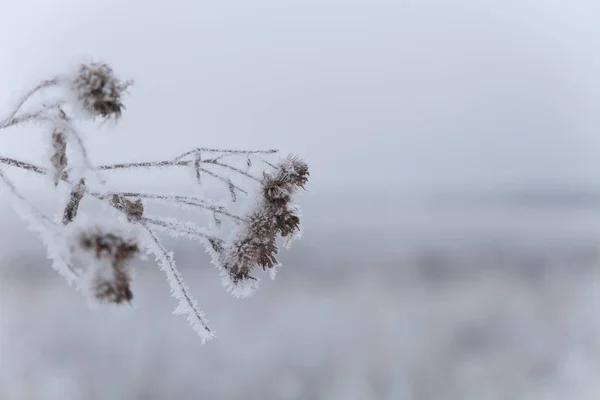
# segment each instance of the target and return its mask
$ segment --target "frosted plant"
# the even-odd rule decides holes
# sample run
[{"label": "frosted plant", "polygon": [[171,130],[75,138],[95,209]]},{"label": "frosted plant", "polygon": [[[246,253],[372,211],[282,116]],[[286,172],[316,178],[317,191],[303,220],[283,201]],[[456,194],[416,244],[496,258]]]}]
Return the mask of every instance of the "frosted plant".
[{"label": "frosted plant", "polygon": [[[255,275],[257,268],[270,271],[272,276],[279,263],[276,257],[279,238],[287,244],[300,233],[299,211],[292,203],[295,193],[306,185],[309,176],[307,164],[298,158],[291,156],[268,161],[277,154],[277,150],[229,150],[197,148],[170,159],[94,166],[90,159],[76,121],[84,119],[100,122],[120,119],[124,110],[124,97],[132,82],[119,80],[108,65],[99,62],[80,66],[70,74],[43,81],[24,94],[0,124],[0,131],[20,125],[34,123],[47,131],[48,157],[46,166],[12,158],[0,156],[0,165],[17,168],[48,177],[58,193],[68,193],[59,212],[52,217],[46,215],[22,194],[1,167],[0,181],[18,212],[41,237],[53,266],[66,280],[99,302],[119,304],[130,302],[134,295],[131,289],[133,274],[131,261],[143,251],[153,256],[169,282],[172,295],[179,301],[174,313],[186,315],[190,324],[204,341],[215,335],[191,294],[176,265],[173,253],[164,246],[159,235],[159,231],[175,237],[185,237],[199,242],[209,254],[226,289],[236,297],[246,297],[257,287],[258,279]],[[150,171],[165,168],[189,169],[198,183],[207,179],[223,185],[231,197],[230,205],[234,205],[240,195],[250,198],[250,208],[238,214],[231,208],[198,196],[179,194],[109,191],[104,176],[110,171],[145,169]],[[181,207],[204,213],[211,221],[205,225],[148,215],[149,205],[154,203]],[[82,209],[83,198],[105,204],[111,213],[92,220]],[[254,192],[242,187],[241,181],[253,184]],[[259,164],[262,174],[253,174],[250,168]],[[35,97],[46,100],[40,105],[33,101]]]}]

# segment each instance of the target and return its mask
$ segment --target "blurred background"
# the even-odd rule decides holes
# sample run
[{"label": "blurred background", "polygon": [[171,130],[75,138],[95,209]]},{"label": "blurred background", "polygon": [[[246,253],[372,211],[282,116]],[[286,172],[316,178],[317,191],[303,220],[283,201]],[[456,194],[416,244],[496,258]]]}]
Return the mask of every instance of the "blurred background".
[{"label": "blurred background", "polygon": [[[242,301],[227,295],[203,250],[184,240],[165,240],[175,253],[183,275],[219,337],[203,346],[183,317],[170,314],[175,306],[162,272],[150,261],[137,265],[134,307],[89,309],[83,298],[51,269],[41,243],[3,200],[0,206],[0,399],[293,399],[300,400],[443,399],[600,399],[600,293],[600,154],[599,3],[592,0],[394,0],[317,0],[146,1],[3,0],[0,7],[0,110],[8,110],[20,93],[37,82],[91,59],[109,62],[120,77],[136,79],[121,123],[84,131],[93,163],[171,158],[193,147],[275,148],[299,154],[310,164],[312,181],[298,199],[304,219],[304,237],[280,256],[284,265],[273,282],[264,274],[258,293]],[[0,155],[47,164],[43,129],[28,127],[2,132]],[[139,174],[111,176],[118,185],[136,185],[156,191],[185,190],[192,176]],[[59,206],[48,183],[11,171],[20,188],[44,206]]]}]

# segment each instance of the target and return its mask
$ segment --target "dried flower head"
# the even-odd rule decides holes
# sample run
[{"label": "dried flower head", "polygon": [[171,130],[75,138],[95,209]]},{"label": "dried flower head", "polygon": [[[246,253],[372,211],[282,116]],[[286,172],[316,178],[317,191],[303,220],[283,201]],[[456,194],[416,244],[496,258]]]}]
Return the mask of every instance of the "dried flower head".
[{"label": "dried flower head", "polygon": [[282,206],[286,204],[290,201],[292,195],[300,188],[304,188],[308,180],[309,173],[307,164],[302,160],[296,157],[289,157],[277,167],[276,173],[264,173],[262,182],[263,194],[264,198],[269,202],[278,204]]},{"label": "dried flower head", "polygon": [[304,187],[308,181],[309,171],[307,163],[303,160],[298,157],[295,156],[287,158],[287,162],[288,166],[287,171],[290,180],[292,184],[300,188],[304,189]]},{"label": "dried flower head", "polygon": [[300,217],[296,214],[297,210],[293,207],[286,205],[281,211],[280,213],[275,216],[275,228],[282,237],[289,237],[293,235],[300,230]]},{"label": "dried flower head", "polygon": [[107,119],[111,117],[119,118],[124,108],[122,101],[123,94],[132,82],[122,82],[115,77],[112,68],[105,64],[95,63],[89,64],[80,66],[77,76],[73,82],[73,86],[83,107],[90,115]]},{"label": "dried flower head", "polygon": [[97,300],[119,304],[125,301],[129,301],[134,297],[130,287],[131,279],[131,271],[129,265],[130,260],[139,252],[139,247],[133,240],[124,238],[118,235],[101,230],[97,228],[91,231],[81,232],[78,237],[78,242],[81,249],[89,255],[95,262],[90,266],[93,270],[92,291]]},{"label": "dried flower head", "polygon": [[270,269],[279,264],[276,255],[278,251],[276,240],[278,236],[290,238],[300,230],[300,220],[296,208],[290,205],[293,196],[298,189],[304,187],[308,180],[308,168],[305,162],[295,157],[289,157],[277,166],[275,171],[271,173],[264,173],[261,184],[262,188],[262,195],[256,207],[248,217],[246,223],[228,251],[225,265],[231,279],[234,284],[250,279],[255,279],[250,275],[255,266],[261,266],[263,270]]}]

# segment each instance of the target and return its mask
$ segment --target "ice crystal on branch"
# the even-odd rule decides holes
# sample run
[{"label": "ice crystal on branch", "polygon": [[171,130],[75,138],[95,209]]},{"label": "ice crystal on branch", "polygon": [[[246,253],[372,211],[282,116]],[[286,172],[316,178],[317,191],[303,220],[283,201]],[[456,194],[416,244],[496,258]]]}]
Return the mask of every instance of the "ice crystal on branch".
[{"label": "ice crystal on branch", "polygon": [[[283,238],[288,243],[300,233],[300,214],[292,202],[297,191],[306,185],[309,174],[307,164],[298,157],[288,157],[278,161],[266,159],[277,154],[277,150],[249,150],[196,148],[170,159],[95,165],[90,161],[84,141],[75,124],[78,116],[69,114],[82,108],[86,113],[78,117],[106,120],[120,118],[124,110],[123,95],[132,82],[117,79],[112,69],[105,63],[82,64],[71,77],[59,77],[43,81],[24,94],[0,122],[0,130],[34,122],[51,129],[48,167],[0,155],[0,165],[20,169],[52,179],[57,192],[66,194],[56,218],[49,218],[20,193],[18,188],[0,167],[0,181],[18,211],[40,235],[55,269],[80,288],[88,290],[92,297],[101,302],[119,304],[130,302],[134,296],[131,287],[134,260],[141,248],[154,256],[159,267],[165,273],[173,297],[179,301],[174,313],[183,314],[204,342],[215,335],[176,266],[174,254],[163,245],[158,232],[190,239],[202,245],[219,271],[226,289],[236,296],[245,297],[257,287],[256,268],[272,271],[279,265],[277,240]],[[211,181],[222,185],[224,199],[239,203],[242,198],[249,199],[251,206],[243,213],[201,197],[180,194],[124,191],[110,191],[103,175],[124,170],[144,170],[148,173],[162,168],[182,169],[194,172],[196,185]],[[152,215],[152,203],[184,208],[207,219],[208,229],[194,222]],[[82,206],[89,201],[101,202],[114,212],[99,218],[100,224],[89,223]],[[43,97],[47,90],[56,87],[67,89],[64,98],[53,98],[38,108],[22,111],[34,95]],[[256,172],[257,166],[264,166],[267,170]],[[131,229],[136,232],[133,236],[127,232]]]}]

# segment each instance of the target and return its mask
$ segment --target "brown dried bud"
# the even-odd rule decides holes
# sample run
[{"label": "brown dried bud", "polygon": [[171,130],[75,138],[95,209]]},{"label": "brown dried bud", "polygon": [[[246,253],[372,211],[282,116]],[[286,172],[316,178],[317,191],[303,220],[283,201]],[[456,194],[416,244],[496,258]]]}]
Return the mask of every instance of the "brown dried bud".
[{"label": "brown dried bud", "polygon": [[286,205],[290,200],[295,191],[299,188],[304,188],[308,180],[309,173],[307,163],[296,157],[289,157],[277,167],[277,171],[273,173],[264,173],[262,182],[263,196],[268,202],[276,204],[282,207]]},{"label": "brown dried bud", "polygon": [[52,152],[51,162],[53,169],[53,181],[56,186],[60,182],[63,172],[67,166],[67,159],[66,152],[67,144],[66,139],[63,133],[58,130],[54,130],[52,137],[52,146],[53,154]]},{"label": "brown dried bud", "polygon": [[122,101],[123,94],[132,82],[121,82],[115,77],[112,69],[107,64],[92,63],[88,65],[81,65],[77,77],[73,82],[73,86],[83,107],[88,113],[94,117],[108,118],[112,117],[116,118],[120,117],[124,108]]},{"label": "brown dried bud", "polygon": [[250,274],[256,263],[256,246],[250,243],[250,239],[246,238],[246,239],[234,242],[232,248],[232,252],[230,255],[231,259],[227,267],[228,271],[233,283],[237,283],[241,281],[250,279],[255,280]]},{"label": "brown dried bud", "polygon": [[300,188],[304,188],[304,187],[308,181],[309,171],[307,163],[301,159],[297,157],[290,157],[289,161],[292,168],[293,172],[290,173],[290,179],[294,185]]},{"label": "brown dried bud", "polygon": [[201,183],[201,165],[202,159],[200,150],[195,153],[194,162],[194,167],[196,174],[196,178],[198,183]]},{"label": "brown dried bud", "polygon": [[286,175],[282,173],[273,176],[269,174],[265,173],[262,181],[263,197],[269,202],[283,205],[290,201],[291,196],[290,187],[290,182],[286,180]]},{"label": "brown dried bud", "polygon": [[126,198],[122,195],[114,194],[110,201],[112,206],[125,213],[129,222],[138,221],[143,217],[144,207],[141,199],[136,199],[135,201],[131,201]]},{"label": "brown dried bud", "polygon": [[63,224],[66,225],[73,221],[77,214],[80,202],[84,196],[86,187],[84,179],[81,179],[77,184],[73,186],[70,196],[69,200],[63,214]]},{"label": "brown dried bud", "polygon": [[290,207],[286,206],[281,212],[281,213],[275,216],[275,227],[276,229],[282,237],[288,237],[292,235],[300,229],[300,218],[295,214],[296,210]]},{"label": "brown dried bud", "polygon": [[256,263],[262,267],[264,271],[269,268],[272,268],[278,264],[278,260],[274,257],[278,252],[275,237],[271,237],[269,240],[256,247]]},{"label": "brown dried bud", "polygon": [[[131,279],[131,274],[129,262],[139,251],[137,244],[130,240],[126,240],[121,237],[111,233],[104,233],[97,229],[91,232],[86,232],[79,235],[79,243],[82,250],[91,254],[96,260],[101,261],[97,265],[93,265],[94,271],[94,277],[92,283],[92,290],[95,297],[99,300],[119,304],[125,301],[129,301],[134,297],[130,287]],[[109,271],[103,266],[107,264],[111,265]]]}]

